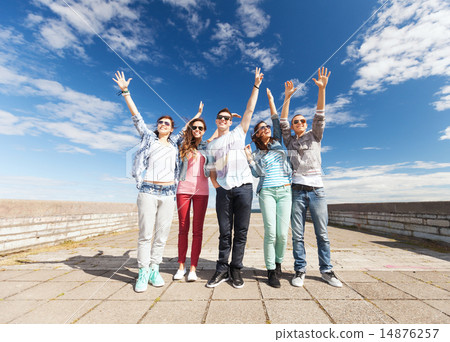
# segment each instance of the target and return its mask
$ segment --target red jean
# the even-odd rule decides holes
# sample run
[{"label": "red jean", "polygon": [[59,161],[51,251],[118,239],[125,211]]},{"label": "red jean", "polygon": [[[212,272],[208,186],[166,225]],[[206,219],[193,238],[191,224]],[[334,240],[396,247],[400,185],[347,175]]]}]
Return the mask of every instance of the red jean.
[{"label": "red jean", "polygon": [[192,200],[193,208],[193,235],[191,253],[191,266],[197,266],[201,249],[203,233],[203,225],[208,202],[208,195],[176,194],[177,201],[179,224],[178,247],[178,263],[185,263],[188,246],[188,237],[190,222],[190,206]]}]

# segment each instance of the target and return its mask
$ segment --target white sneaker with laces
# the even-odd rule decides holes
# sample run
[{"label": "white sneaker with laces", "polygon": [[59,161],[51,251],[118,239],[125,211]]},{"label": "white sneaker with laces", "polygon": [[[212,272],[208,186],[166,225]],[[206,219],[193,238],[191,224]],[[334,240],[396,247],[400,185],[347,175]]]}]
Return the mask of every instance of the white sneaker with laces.
[{"label": "white sneaker with laces", "polygon": [[195,271],[190,271],[188,275],[187,281],[189,282],[193,282],[197,280],[197,276]]},{"label": "white sneaker with laces", "polygon": [[180,280],[184,278],[182,277],[184,277],[186,273],[186,269],[181,269],[183,270],[178,269],[176,273],[173,277],[174,280]]},{"label": "white sneaker with laces", "polygon": [[342,287],[342,283],[341,282],[336,276],[333,271],[329,271],[321,273],[322,279],[332,286],[337,287]]}]

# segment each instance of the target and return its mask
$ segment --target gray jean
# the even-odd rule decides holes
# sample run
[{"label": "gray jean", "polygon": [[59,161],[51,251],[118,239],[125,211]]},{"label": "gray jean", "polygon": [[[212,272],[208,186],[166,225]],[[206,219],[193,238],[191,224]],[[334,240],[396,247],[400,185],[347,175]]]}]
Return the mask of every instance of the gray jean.
[{"label": "gray jean", "polygon": [[144,192],[139,192],[137,201],[139,221],[139,231],[137,259],[139,268],[147,268],[152,264],[161,264],[165,245],[170,231],[175,207],[175,195],[163,195],[151,194]]}]

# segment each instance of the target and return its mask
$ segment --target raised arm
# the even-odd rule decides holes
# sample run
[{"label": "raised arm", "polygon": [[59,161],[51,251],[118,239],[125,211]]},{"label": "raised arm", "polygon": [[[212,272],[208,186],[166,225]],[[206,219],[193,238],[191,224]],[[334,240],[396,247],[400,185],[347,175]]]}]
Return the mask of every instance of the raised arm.
[{"label": "raised arm", "polygon": [[282,109],[281,115],[281,119],[286,119],[288,118],[290,102],[291,97],[297,90],[297,88],[294,88],[293,83],[292,81],[288,81],[286,82],[285,83],[285,98]]},{"label": "raised arm", "polygon": [[273,137],[281,143],[281,130],[280,123],[276,107],[275,105],[273,96],[269,88],[267,88],[267,94],[269,102],[270,112],[271,110],[272,127]]},{"label": "raised arm", "polygon": [[325,91],[328,81],[329,75],[330,77],[331,72],[328,72],[327,68],[322,67],[322,68],[318,70],[318,78],[317,80],[313,78],[313,80],[318,87],[318,99],[317,104],[316,113],[313,119],[312,132],[314,136],[317,141],[321,141],[322,140],[325,124]]},{"label": "raised arm", "polygon": [[327,68],[322,67],[322,69],[319,68],[318,73],[318,81],[314,78],[312,79],[318,87],[319,88],[317,106],[317,111],[323,111],[325,108],[325,91],[331,71],[329,73],[327,69]]},{"label": "raised arm", "polygon": [[244,132],[245,133],[248,131],[251,121],[252,116],[255,108],[259,92],[259,87],[261,83],[263,78],[263,74],[260,72],[261,70],[260,68],[256,68],[255,71],[255,82],[253,86],[251,95],[249,100],[248,101],[247,106],[240,124],[241,125]]},{"label": "raised arm", "polygon": [[122,91],[122,93],[124,96],[127,105],[132,115],[133,116],[134,116],[139,113],[135,104],[131,97],[130,92],[129,94],[128,88],[129,84],[132,79],[131,77],[127,80],[126,80],[123,72],[117,71],[115,75],[117,79],[113,78],[112,78],[117,84]]},{"label": "raised arm", "polygon": [[196,119],[200,117],[203,111],[203,109],[204,105],[202,101],[201,101],[199,105],[198,111],[196,115],[190,120],[186,123],[182,130],[186,130],[190,122],[191,122]]}]

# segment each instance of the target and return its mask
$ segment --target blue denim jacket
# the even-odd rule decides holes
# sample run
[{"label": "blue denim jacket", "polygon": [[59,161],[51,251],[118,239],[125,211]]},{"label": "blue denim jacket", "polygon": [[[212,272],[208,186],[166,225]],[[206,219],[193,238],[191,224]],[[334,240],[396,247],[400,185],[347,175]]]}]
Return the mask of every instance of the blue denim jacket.
[{"label": "blue denim jacket", "polygon": [[[275,140],[271,143],[268,144],[268,149],[276,151],[282,155],[283,163],[283,167],[284,171],[288,174],[292,174],[292,169],[289,157],[287,151],[283,149],[281,142],[282,138],[280,123],[279,117],[277,113],[271,116],[273,128],[273,137]],[[262,187],[266,173],[266,165],[265,161],[263,157],[267,154],[267,151],[262,151],[257,148],[253,155],[253,161],[249,163],[252,173],[254,177],[259,178],[259,181],[256,192],[259,193]]]},{"label": "blue denim jacket", "polygon": [[[141,139],[138,151],[136,153],[133,165],[132,171],[132,175],[136,180],[138,189],[141,189],[143,181],[142,172],[147,169],[149,156],[150,147],[152,143],[158,140],[156,134],[147,127],[140,113],[135,114],[137,115],[132,116],[133,121],[136,128],[141,137]],[[180,170],[179,163],[179,152],[178,147],[183,137],[182,131],[176,135],[171,135],[168,140],[176,149],[175,179],[174,180],[176,184],[178,182]]]},{"label": "blue denim jacket", "polygon": [[[209,169],[207,167],[209,161],[208,160],[206,152],[207,142],[205,141],[201,141],[197,148],[200,154],[201,153],[205,158],[204,169],[204,173],[205,177],[209,177],[210,173]],[[182,159],[180,157],[180,164],[181,162],[179,181],[184,181],[185,180],[188,166],[188,160],[186,156]]]}]

